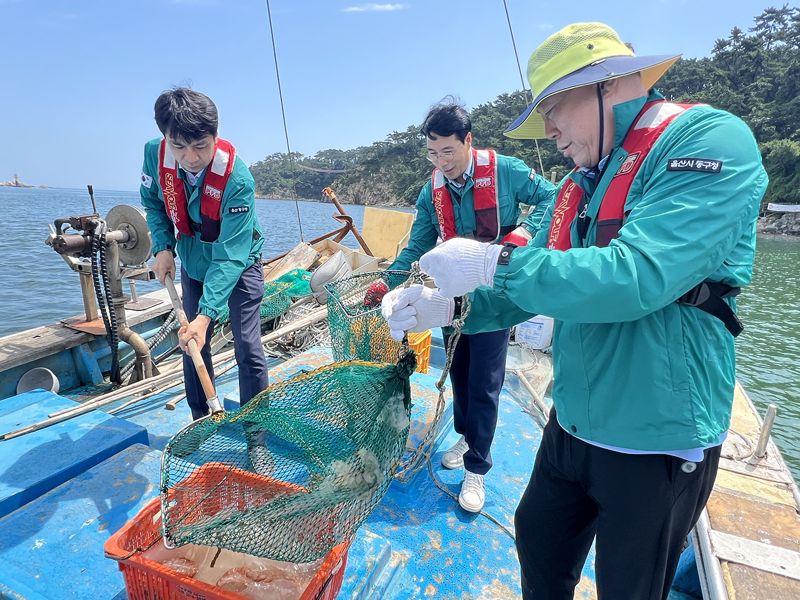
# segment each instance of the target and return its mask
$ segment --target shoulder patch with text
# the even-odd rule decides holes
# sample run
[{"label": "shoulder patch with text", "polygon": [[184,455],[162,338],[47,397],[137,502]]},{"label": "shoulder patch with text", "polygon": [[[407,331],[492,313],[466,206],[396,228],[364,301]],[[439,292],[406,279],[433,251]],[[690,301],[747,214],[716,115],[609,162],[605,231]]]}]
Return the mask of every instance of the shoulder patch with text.
[{"label": "shoulder patch with text", "polygon": [[723,162],[719,160],[696,158],[673,158],[668,160],[667,171],[693,171],[711,173],[720,173]]},{"label": "shoulder patch with text", "polygon": [[536,173],[535,169],[531,168],[530,170],[529,177],[530,180],[535,180],[536,174]]},{"label": "shoulder patch with text", "polygon": [[244,213],[249,212],[249,207],[247,206],[239,206],[237,207],[230,207],[228,212],[230,213],[228,214]]}]

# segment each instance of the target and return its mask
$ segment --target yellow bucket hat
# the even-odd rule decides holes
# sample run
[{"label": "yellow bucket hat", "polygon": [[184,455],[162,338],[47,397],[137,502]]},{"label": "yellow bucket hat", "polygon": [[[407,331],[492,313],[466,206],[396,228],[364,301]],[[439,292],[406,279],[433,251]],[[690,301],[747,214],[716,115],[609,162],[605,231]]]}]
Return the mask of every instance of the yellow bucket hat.
[{"label": "yellow bucket hat", "polygon": [[546,138],[543,118],[534,110],[542,101],[557,93],[571,89],[629,75],[638,72],[646,89],[650,89],[678,59],[681,55],[636,56],[611,27],[601,23],[578,23],[569,25],[546,39],[531,55],[528,65],[528,76],[534,100],[521,116],[504,132],[507,137],[518,139]]}]

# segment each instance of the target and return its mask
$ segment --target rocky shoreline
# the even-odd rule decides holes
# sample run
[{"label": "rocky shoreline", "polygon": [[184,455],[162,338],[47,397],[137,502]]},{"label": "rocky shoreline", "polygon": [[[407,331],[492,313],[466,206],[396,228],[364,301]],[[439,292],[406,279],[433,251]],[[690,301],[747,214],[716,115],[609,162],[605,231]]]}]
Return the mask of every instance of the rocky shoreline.
[{"label": "rocky shoreline", "polygon": [[759,218],[757,225],[757,233],[784,236],[800,237],[800,212],[796,213],[777,213],[771,212]]}]

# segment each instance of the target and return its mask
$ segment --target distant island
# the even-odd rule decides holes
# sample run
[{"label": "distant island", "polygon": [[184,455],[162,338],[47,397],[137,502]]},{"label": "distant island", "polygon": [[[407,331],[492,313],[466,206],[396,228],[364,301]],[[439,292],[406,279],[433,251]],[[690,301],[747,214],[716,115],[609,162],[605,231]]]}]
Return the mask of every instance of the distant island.
[{"label": "distant island", "polygon": [[13,180],[5,181],[0,183],[0,187],[8,187],[29,188],[34,187],[33,185],[27,184],[20,180],[17,174],[15,174]]}]

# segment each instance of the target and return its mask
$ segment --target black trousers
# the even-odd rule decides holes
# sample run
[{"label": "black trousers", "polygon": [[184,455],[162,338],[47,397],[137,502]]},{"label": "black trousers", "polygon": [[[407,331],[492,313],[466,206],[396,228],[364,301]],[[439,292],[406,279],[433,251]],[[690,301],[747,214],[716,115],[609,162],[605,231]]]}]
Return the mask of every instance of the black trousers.
[{"label": "black trousers", "polygon": [[552,410],[535,461],[533,473],[515,514],[516,542],[521,567],[523,598],[540,600],[571,600],[592,541],[596,538],[596,579],[598,598],[602,600],[663,600],[667,598],[684,542],[700,515],[710,495],[718,468],[721,447],[706,449],[703,462],[692,463],[667,455],[635,455],[619,453],[590,445],[564,431],[558,424]]},{"label": "black trousers", "polygon": [[[469,448],[464,457],[464,468],[470,472],[484,475],[490,470],[492,463],[490,450],[496,427],[500,392],[504,383],[506,359],[510,330],[506,329],[493,332],[474,334],[462,334],[456,347],[450,371],[450,378],[453,389],[454,428],[456,432],[464,436]],[[449,336],[445,336],[445,348],[449,340]]]},{"label": "black trousers", "polygon": [[[240,403],[243,405],[268,385],[268,367],[261,341],[260,316],[260,306],[263,295],[263,273],[260,260],[244,271],[231,294],[228,303],[234,340],[234,351],[238,368]],[[194,420],[209,414],[205,395],[191,359],[187,353],[183,355],[183,368],[187,400]],[[181,272],[182,302],[187,319],[191,322],[197,315],[199,302],[202,295],[203,283],[190,278],[182,267]],[[213,324],[208,327],[206,343],[201,350],[201,354],[212,381],[215,379],[211,358],[210,343],[214,329]]]}]

